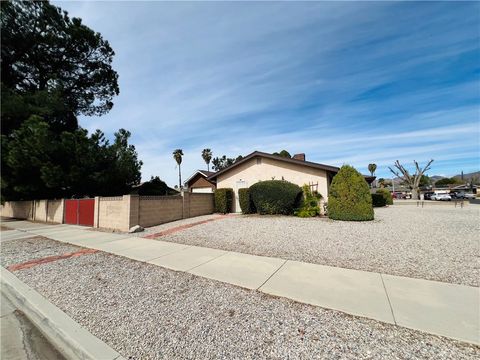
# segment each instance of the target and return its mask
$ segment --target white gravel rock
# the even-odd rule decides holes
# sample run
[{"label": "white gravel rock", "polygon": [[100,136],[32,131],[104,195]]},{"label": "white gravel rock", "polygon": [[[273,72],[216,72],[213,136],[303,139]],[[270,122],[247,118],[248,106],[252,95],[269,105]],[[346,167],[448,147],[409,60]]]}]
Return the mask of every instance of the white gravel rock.
[{"label": "white gravel rock", "polygon": [[1,243],[1,257],[0,262],[1,266],[6,267],[15,264],[23,263],[31,260],[43,258],[51,256],[60,255],[77,251],[83,248],[79,248],[79,247],[54,241],[40,236],[33,236],[29,238],[13,240]]},{"label": "white gravel rock", "polygon": [[306,305],[229,285],[100,252],[41,265],[15,272],[16,276],[40,292],[69,315],[127,358],[136,359],[472,359],[480,357],[480,348],[448,339],[312,306]]},{"label": "white gravel rock", "polygon": [[475,286],[480,285],[480,271],[478,260],[480,256],[480,233],[479,229],[480,205],[470,205],[463,208],[456,208],[452,205],[428,206],[424,208],[408,205],[401,205],[375,209],[375,220],[368,222],[355,222],[335,221],[324,218],[303,219],[291,216],[263,216],[257,215],[230,217],[220,220],[192,227],[170,235],[162,236],[161,240],[259,255],[268,256],[361,270]]}]

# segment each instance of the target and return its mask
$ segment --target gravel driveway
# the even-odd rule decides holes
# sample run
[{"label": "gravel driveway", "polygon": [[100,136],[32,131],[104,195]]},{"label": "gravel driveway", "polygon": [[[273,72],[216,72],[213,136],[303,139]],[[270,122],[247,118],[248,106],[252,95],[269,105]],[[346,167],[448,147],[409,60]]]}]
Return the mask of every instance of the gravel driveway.
[{"label": "gravel driveway", "polygon": [[[41,293],[87,329],[127,358],[136,359],[319,359],[471,359],[480,357],[480,348],[448,339],[345,314],[266,295],[183,273],[171,271],[155,266],[99,252],[74,258],[43,264],[27,269],[15,271],[15,275]],[[18,243],[18,259],[29,257],[23,253],[37,248],[38,244],[10,241],[10,251]]]},{"label": "gravel driveway", "polygon": [[375,209],[375,220],[371,222],[351,222],[333,221],[324,218],[304,219],[293,217],[251,215],[232,217],[200,225],[169,235],[161,237],[162,240],[260,255],[270,256],[341,267],[475,286],[480,284],[480,243],[479,230],[480,206],[470,205],[462,209],[452,206],[433,206],[422,208],[406,205]]}]

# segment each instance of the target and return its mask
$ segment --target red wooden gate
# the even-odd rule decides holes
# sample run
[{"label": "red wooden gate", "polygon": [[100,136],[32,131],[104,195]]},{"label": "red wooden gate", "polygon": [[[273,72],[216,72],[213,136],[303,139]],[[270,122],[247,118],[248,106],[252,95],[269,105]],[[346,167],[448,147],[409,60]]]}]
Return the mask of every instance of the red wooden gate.
[{"label": "red wooden gate", "polygon": [[65,213],[64,219],[66,224],[82,225],[87,226],[93,226],[94,222],[94,211],[95,199],[70,199],[65,201]]}]

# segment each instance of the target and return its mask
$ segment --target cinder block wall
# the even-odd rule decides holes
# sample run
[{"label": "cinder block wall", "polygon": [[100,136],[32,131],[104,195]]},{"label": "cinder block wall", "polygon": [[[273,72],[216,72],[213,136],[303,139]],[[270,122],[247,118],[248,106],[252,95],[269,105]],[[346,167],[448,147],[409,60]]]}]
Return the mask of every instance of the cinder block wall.
[{"label": "cinder block wall", "polygon": [[47,220],[47,206],[48,200],[35,200],[34,203],[34,220],[37,221],[41,221],[46,222]]},{"label": "cinder block wall", "polygon": [[179,195],[175,196],[143,196],[139,197],[139,209],[138,224],[143,227],[147,227],[156,225],[181,219],[183,218],[183,197]]},{"label": "cinder block wall", "polygon": [[[171,196],[143,196],[129,195],[113,197],[95,197],[94,227],[124,231],[128,231],[133,226],[138,225],[149,227],[173,221],[203,215],[214,213],[214,194],[192,193],[185,192],[181,195]],[[1,216],[48,222],[63,223],[65,200],[36,200],[34,201],[24,201],[6,202],[1,208]]]},{"label": "cinder block wall", "polygon": [[5,204],[1,206],[1,215],[7,217],[22,219],[26,219],[33,220],[34,212],[34,201],[13,201],[11,202],[5,202]]},{"label": "cinder block wall", "polygon": [[64,209],[64,200],[62,199],[60,200],[50,200],[48,201],[47,214],[47,222],[58,223],[63,223]]},{"label": "cinder block wall", "polygon": [[115,229],[125,231],[129,229],[128,225],[127,216],[127,203],[122,196],[116,197],[96,197],[96,204],[94,224],[95,227],[111,229]]},{"label": "cinder block wall", "polygon": [[63,223],[64,199],[58,200],[44,200],[22,201],[5,202],[5,204],[1,206],[1,215],[7,217],[55,223]]},{"label": "cinder block wall", "polygon": [[214,198],[213,194],[207,193],[191,193],[190,196],[190,209],[189,207],[190,212],[189,217],[193,217],[203,215],[212,214],[214,211]]}]

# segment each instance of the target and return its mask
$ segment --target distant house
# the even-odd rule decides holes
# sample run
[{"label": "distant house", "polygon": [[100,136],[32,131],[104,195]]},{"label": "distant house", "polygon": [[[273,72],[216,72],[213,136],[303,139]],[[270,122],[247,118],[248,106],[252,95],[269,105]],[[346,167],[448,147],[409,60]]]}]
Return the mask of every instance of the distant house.
[{"label": "distant house", "polygon": [[[225,169],[212,174],[205,179],[213,184],[218,188],[232,188],[234,191],[234,197],[233,212],[239,212],[238,189],[248,187],[259,181],[270,180],[285,180],[300,186],[306,184],[311,186],[312,190],[316,190],[322,195],[325,200],[328,200],[328,189],[335,174],[339,171],[338,167],[312,162],[306,161],[305,154],[296,154],[291,158],[287,158],[262,152],[256,151]],[[376,178],[371,176],[365,176],[366,181],[370,184]]]},{"label": "distant house", "polygon": [[210,171],[200,170],[196,170],[184,183],[189,192],[202,193],[212,193],[216,187],[215,182],[207,179],[210,176],[214,175],[215,173]]}]

